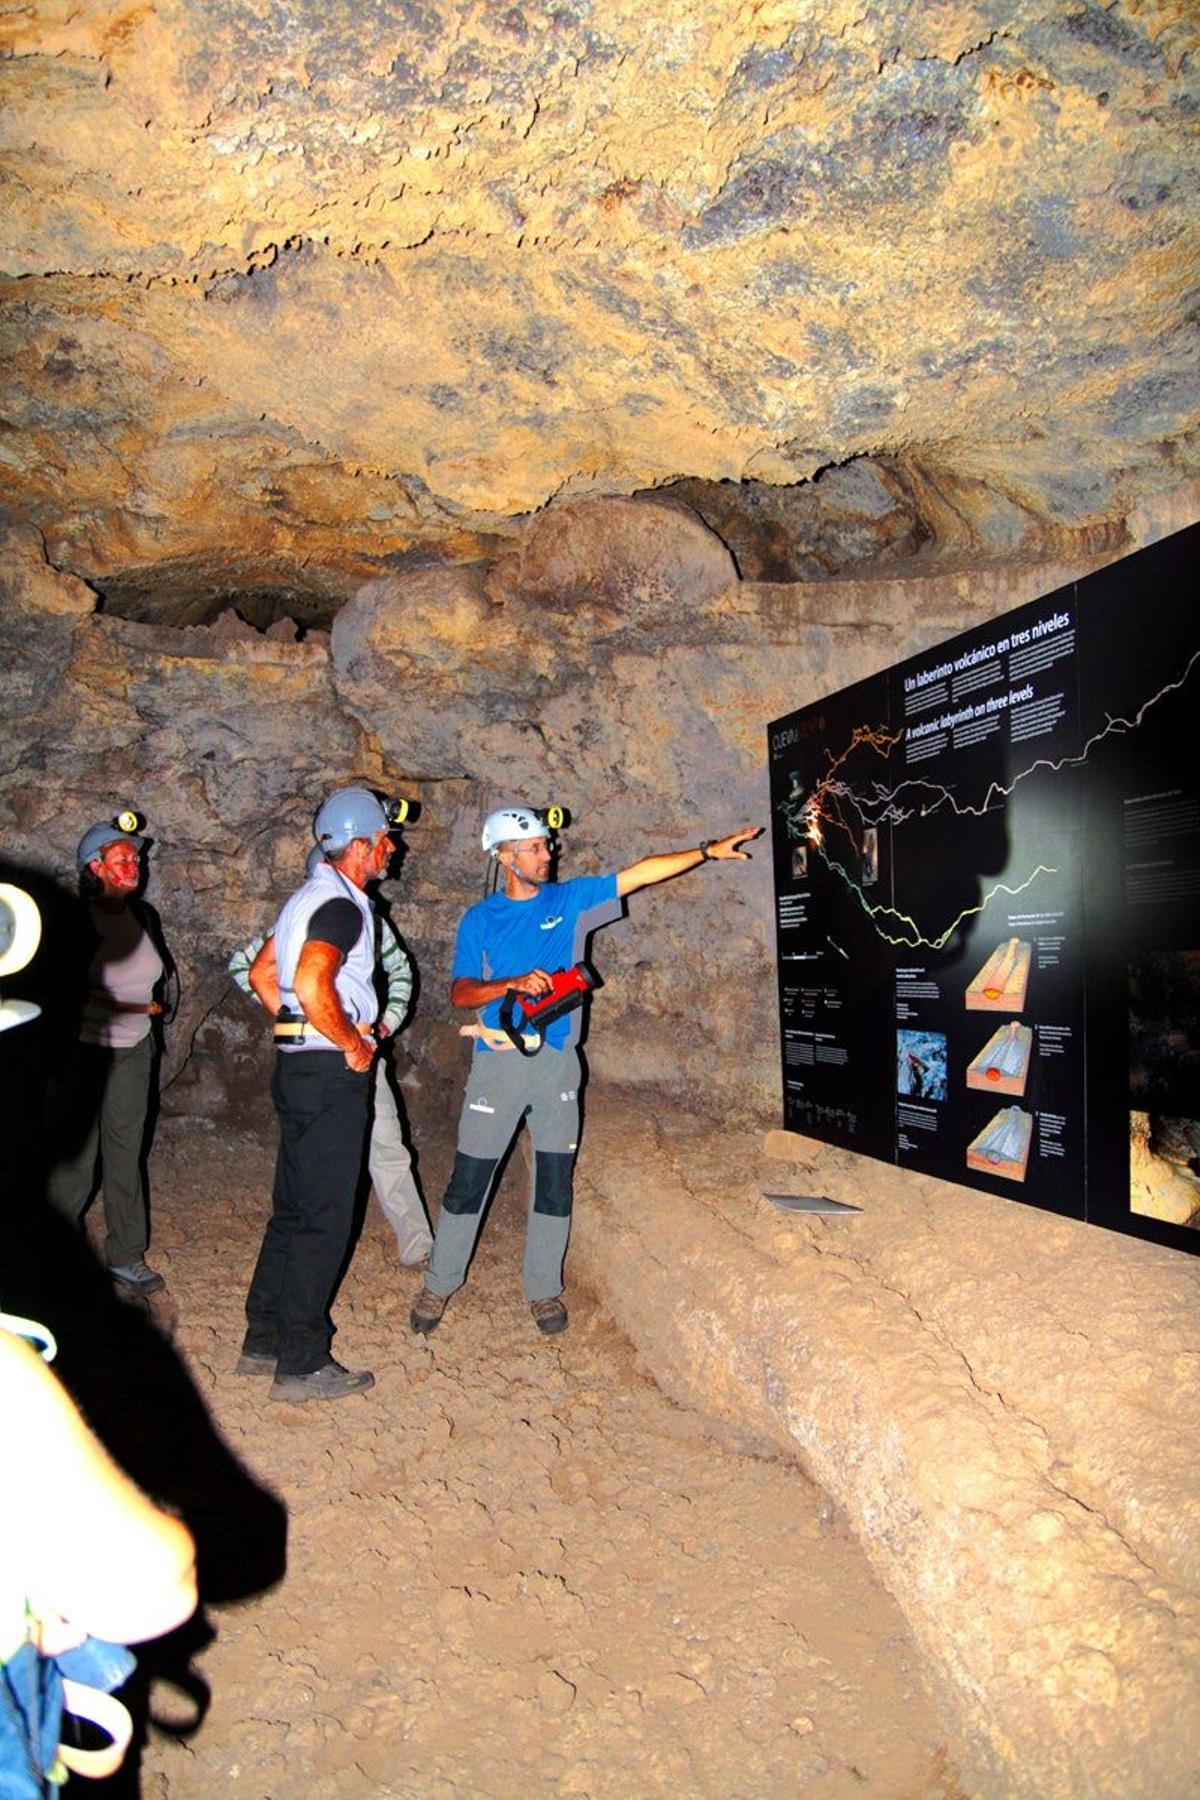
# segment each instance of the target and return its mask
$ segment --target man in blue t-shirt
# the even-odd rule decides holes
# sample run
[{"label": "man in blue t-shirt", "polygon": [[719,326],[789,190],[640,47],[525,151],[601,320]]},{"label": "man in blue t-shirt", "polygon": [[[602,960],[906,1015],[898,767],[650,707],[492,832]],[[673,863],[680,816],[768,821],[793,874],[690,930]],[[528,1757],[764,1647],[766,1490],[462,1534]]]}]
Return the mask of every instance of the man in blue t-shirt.
[{"label": "man in blue t-shirt", "polygon": [[450,998],[455,1007],[480,1011],[480,1023],[463,1029],[476,1040],[461,1117],[454,1168],[443,1202],[425,1282],[410,1311],[412,1328],[425,1335],[437,1328],[449,1298],[463,1283],[497,1165],[523,1118],[527,1118],[534,1149],[534,1170],[523,1271],[524,1293],[541,1332],[560,1333],[569,1323],[562,1295],[562,1269],[570,1226],[573,1162],[578,1143],[580,1066],[576,1046],[583,1014],[579,1008],[548,1023],[540,1050],[524,1055],[501,1027],[501,1007],[508,992],[536,998],[551,992],[551,975],[578,962],[590,931],[621,916],[626,896],[714,860],[750,860],[742,846],[759,835],[762,827],[748,828],[692,849],[647,857],[621,871],[559,883],[552,880],[553,847],[547,821],[535,809],[514,805],[488,815],[481,843],[504,877],[500,891],[469,909],[459,924]]}]

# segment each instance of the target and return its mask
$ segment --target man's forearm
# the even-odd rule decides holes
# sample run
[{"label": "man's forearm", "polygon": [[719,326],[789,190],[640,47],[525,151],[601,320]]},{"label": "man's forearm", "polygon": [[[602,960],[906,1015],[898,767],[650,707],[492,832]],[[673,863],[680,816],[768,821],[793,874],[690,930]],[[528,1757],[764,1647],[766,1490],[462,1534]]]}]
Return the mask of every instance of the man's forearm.
[{"label": "man's forearm", "polygon": [[305,980],[298,972],[295,985],[296,995],[301,1004],[306,1019],[316,1031],[344,1052],[354,1051],[364,1040],[355,1025],[347,1018],[332,982],[327,984],[318,977]]},{"label": "man's forearm", "polygon": [[478,980],[470,978],[457,978],[451,986],[451,1004],[457,1008],[476,1009],[502,997],[511,989],[534,998],[548,992],[552,985],[550,974],[540,969],[534,969],[521,974],[495,980]]},{"label": "man's forearm", "polygon": [[343,960],[342,955],[335,947],[320,941],[308,941],[302,948],[293,981],[293,989],[306,1018],[316,1031],[348,1055],[361,1049],[363,1038],[345,1012],[336,988],[336,976]]},{"label": "man's forearm", "polygon": [[487,981],[459,978],[452,983],[450,998],[454,1007],[464,1009],[476,1009],[504,996],[511,984],[506,981]]},{"label": "man's forearm", "polygon": [[249,979],[250,987],[255,996],[272,1017],[276,1016],[282,1004],[282,998],[277,979],[272,975],[264,975],[256,976],[252,970]]},{"label": "man's forearm", "polygon": [[306,1018],[320,1034],[342,1051],[348,1065],[356,1073],[365,1074],[371,1066],[374,1043],[367,1026],[367,1036],[346,1015],[335,985],[344,955],[334,946],[319,940],[309,940],[302,948],[292,985]]},{"label": "man's forearm", "polygon": [[622,896],[673,878],[699,866],[705,859],[703,852],[698,847],[676,852],[648,856],[618,873],[618,893]]},{"label": "man's forearm", "polygon": [[276,1016],[282,1004],[282,998],[279,985],[273,935],[269,935],[263,943],[251,963],[247,977],[248,986],[272,1017]]},{"label": "man's forearm", "polygon": [[698,867],[704,861],[751,860],[742,846],[760,835],[762,827],[748,827],[723,837],[706,841],[700,846],[671,853],[649,856],[617,873],[617,895],[624,897],[642,888],[664,882]]}]

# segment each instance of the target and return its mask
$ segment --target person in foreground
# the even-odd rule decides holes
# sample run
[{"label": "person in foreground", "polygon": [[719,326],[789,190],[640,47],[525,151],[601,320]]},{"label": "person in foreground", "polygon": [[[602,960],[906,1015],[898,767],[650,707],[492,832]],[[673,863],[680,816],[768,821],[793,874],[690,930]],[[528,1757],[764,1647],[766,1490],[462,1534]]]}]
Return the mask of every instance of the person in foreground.
[{"label": "person in foreground", "polygon": [[578,1146],[580,1066],[576,1045],[583,1014],[581,1006],[547,1023],[541,1047],[530,1053],[528,1042],[502,1028],[509,993],[538,1000],[554,991],[552,975],[578,962],[589,932],[621,916],[623,900],[640,889],[672,879],[711,861],[750,860],[743,846],[761,834],[761,827],[747,828],[691,849],[649,856],[617,872],[559,882],[552,880],[553,838],[542,813],[516,804],[488,815],[481,842],[503,877],[502,889],[468,910],[458,928],[450,997],[456,1009],[482,1009],[480,1022],[463,1030],[475,1039],[451,1177],[444,1197],[424,1285],[412,1305],[409,1321],[416,1332],[427,1335],[439,1325],[448,1299],[463,1283],[495,1172],[522,1119],[527,1118],[534,1149],[534,1168],[523,1272],[524,1292],[536,1325],[546,1335],[568,1327],[562,1276],[572,1210],[574,1157]]},{"label": "person in foreground", "polygon": [[345,1368],[330,1355],[332,1328],[328,1309],[346,1258],[366,1144],[378,1001],[374,985],[376,921],[367,886],[384,874],[394,849],[385,808],[370,790],[351,787],[332,794],[315,815],[314,834],[325,858],[286,903],[250,971],[250,986],[275,1020],[276,1057],[271,1090],[281,1132],[271,1213],[246,1301],[247,1329],[236,1371],[248,1375],[274,1375],[271,1398],[288,1402],[339,1398],[374,1386],[372,1372]]},{"label": "person in foreground", "polygon": [[[132,1728],[128,1713],[108,1691],[126,1680],[135,1662],[124,1646],[169,1632],[189,1617],[197,1604],[195,1546],[187,1527],[146,1498],[111,1460],[25,1335],[40,1330],[32,1322],[0,1315],[0,1406],[9,1465],[0,1489],[0,1793],[12,1800],[44,1800],[57,1793],[68,1771],[95,1776],[109,1774],[119,1765]],[[101,1749],[75,1750],[59,1742],[64,1710],[99,1725],[110,1741]]]}]

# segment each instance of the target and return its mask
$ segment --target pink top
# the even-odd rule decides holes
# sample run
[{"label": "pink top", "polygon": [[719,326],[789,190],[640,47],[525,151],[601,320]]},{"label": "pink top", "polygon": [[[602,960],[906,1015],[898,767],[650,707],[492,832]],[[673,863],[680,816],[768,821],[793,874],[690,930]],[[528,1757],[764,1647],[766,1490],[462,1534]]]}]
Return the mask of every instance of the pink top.
[{"label": "pink top", "polygon": [[94,904],[89,908],[92,924],[101,939],[89,968],[89,997],[84,1008],[79,1034],[82,1043],[115,1048],[132,1048],[149,1034],[151,1021],[146,1013],[112,1013],[94,995],[98,992],[121,1002],[144,1005],[151,1001],[154,987],[164,972],[162,960],[150,937],[127,905],[115,910]]}]

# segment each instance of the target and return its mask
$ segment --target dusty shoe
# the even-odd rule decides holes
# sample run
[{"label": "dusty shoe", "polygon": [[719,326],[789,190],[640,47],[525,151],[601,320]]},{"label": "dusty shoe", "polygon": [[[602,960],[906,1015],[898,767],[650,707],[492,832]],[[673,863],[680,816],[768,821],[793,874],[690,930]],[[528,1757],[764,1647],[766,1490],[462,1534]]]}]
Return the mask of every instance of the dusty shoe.
[{"label": "dusty shoe", "polygon": [[373,1372],[365,1371],[350,1371],[331,1358],[324,1366],[315,1371],[302,1375],[284,1375],[277,1373],[269,1393],[270,1399],[291,1402],[302,1402],[318,1399],[336,1399],[371,1388],[374,1384]]},{"label": "dusty shoe", "polygon": [[568,1311],[560,1295],[533,1301],[530,1305],[531,1314],[539,1330],[546,1335],[559,1334],[567,1329],[569,1321]]},{"label": "dusty shoe", "polygon": [[423,1335],[427,1335],[434,1331],[442,1319],[449,1296],[440,1296],[423,1286],[413,1303],[410,1313],[410,1323],[413,1330]]},{"label": "dusty shoe", "polygon": [[235,1371],[238,1375],[256,1377],[276,1374],[277,1356],[273,1353],[259,1353],[242,1350],[235,1366]]},{"label": "dusty shoe", "polygon": [[143,1296],[148,1296],[161,1291],[166,1287],[165,1279],[141,1258],[127,1265],[110,1266],[108,1272],[112,1280],[120,1287]]}]

